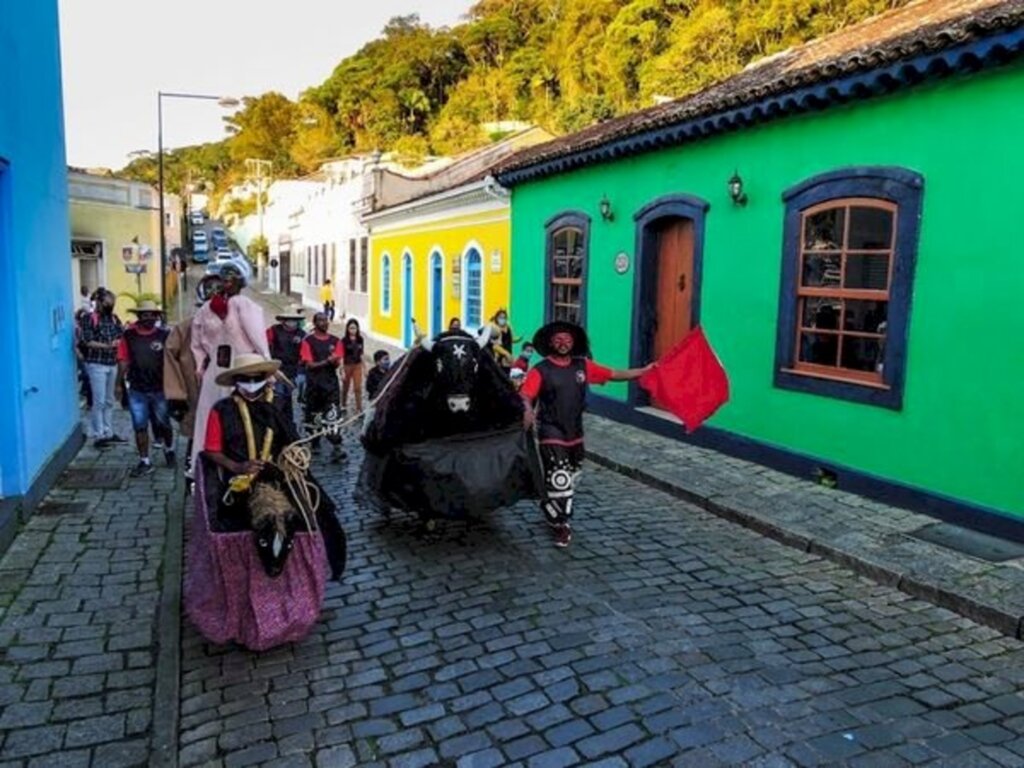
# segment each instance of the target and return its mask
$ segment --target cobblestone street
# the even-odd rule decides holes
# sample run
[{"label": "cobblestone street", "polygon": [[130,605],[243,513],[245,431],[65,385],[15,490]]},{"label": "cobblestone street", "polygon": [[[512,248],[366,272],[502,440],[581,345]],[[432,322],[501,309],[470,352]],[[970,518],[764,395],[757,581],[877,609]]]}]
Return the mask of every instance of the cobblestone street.
[{"label": "cobblestone street", "polygon": [[385,766],[754,765],[877,765],[1020,766],[1024,761],[1024,645],[951,613],[863,579],[825,560],[782,546],[602,468],[587,466],[573,546],[567,551],[554,550],[536,513],[528,504],[470,524],[450,522],[427,536],[410,516],[385,517],[354,507],[351,496],[359,449],[351,443],[352,461],[342,469],[318,461],[317,472],[341,506],[350,541],[350,562],[343,584],[330,585],[322,622],[304,642],[260,655],[206,645],[187,623],[183,630],[181,765]]}]

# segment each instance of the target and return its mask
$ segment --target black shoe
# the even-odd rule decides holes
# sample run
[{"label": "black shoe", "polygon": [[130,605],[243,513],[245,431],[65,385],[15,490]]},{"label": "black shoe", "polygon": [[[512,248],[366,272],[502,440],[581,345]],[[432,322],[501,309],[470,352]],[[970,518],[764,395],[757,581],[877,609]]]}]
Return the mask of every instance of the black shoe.
[{"label": "black shoe", "polygon": [[561,548],[566,548],[570,545],[572,538],[572,533],[570,525],[567,523],[563,523],[554,527],[554,542],[556,547]]},{"label": "black shoe", "polygon": [[98,449],[102,449],[112,446],[111,440],[108,436],[103,438],[99,438],[94,441],[94,446]]},{"label": "black shoe", "polygon": [[138,464],[133,469],[129,471],[129,476],[134,478],[146,476],[152,474],[155,470],[151,462],[145,462],[140,460]]},{"label": "black shoe", "polygon": [[116,435],[111,435],[108,439],[111,444],[123,444],[128,442],[127,439],[121,437],[115,434]]},{"label": "black shoe", "polygon": [[164,454],[166,466],[170,468],[174,468],[177,464],[176,454],[174,450],[165,450]]},{"label": "black shoe", "polygon": [[347,459],[347,453],[343,450],[339,448],[335,448],[332,452],[331,459],[330,458],[331,463],[341,463]]}]

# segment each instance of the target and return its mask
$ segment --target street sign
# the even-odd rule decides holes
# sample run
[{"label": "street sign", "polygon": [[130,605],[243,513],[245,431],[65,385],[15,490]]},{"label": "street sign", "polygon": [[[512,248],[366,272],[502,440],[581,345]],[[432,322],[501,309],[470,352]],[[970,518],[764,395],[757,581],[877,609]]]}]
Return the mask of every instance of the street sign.
[{"label": "street sign", "polygon": [[134,246],[122,246],[122,257],[125,262],[129,262],[133,259],[134,251]]},{"label": "street sign", "polygon": [[126,264],[125,267],[127,273],[137,275],[146,273],[147,269],[147,265],[144,263],[140,263],[138,264]]},{"label": "street sign", "polygon": [[270,267],[272,268],[276,268],[280,265],[277,259],[271,259],[270,262]]}]

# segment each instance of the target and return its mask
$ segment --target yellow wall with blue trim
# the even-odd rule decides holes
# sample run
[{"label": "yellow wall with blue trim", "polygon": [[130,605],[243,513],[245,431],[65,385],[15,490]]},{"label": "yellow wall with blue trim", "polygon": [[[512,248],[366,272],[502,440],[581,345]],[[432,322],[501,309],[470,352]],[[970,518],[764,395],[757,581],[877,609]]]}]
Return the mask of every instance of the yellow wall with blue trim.
[{"label": "yellow wall with blue trim", "polygon": [[[508,206],[497,210],[440,218],[410,225],[392,224],[385,229],[373,229],[371,239],[371,256],[372,262],[370,286],[371,328],[374,333],[401,342],[403,337],[402,321],[405,290],[403,275],[403,254],[410,253],[412,257],[412,315],[425,333],[430,329],[432,310],[430,302],[430,261],[433,253],[438,250],[443,256],[443,292],[441,328],[446,329],[450,318],[458,317],[465,322],[463,315],[465,273],[462,259],[470,246],[478,247],[482,261],[482,320],[486,321],[501,307],[508,307],[510,280],[510,224]],[[384,313],[382,305],[382,264],[385,253],[391,256],[391,304],[389,313]],[[460,265],[461,293],[457,299],[452,291],[453,267],[457,260]],[[492,272],[492,254],[500,250],[500,271]]]}]

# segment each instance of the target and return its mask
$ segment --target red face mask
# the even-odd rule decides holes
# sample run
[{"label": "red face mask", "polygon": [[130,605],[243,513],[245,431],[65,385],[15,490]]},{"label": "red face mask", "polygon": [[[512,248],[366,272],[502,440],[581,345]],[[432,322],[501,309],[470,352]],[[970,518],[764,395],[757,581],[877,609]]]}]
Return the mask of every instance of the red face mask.
[{"label": "red face mask", "polygon": [[228,302],[229,298],[223,293],[217,293],[211,298],[209,303],[212,311],[221,319],[225,319],[228,312]]}]

